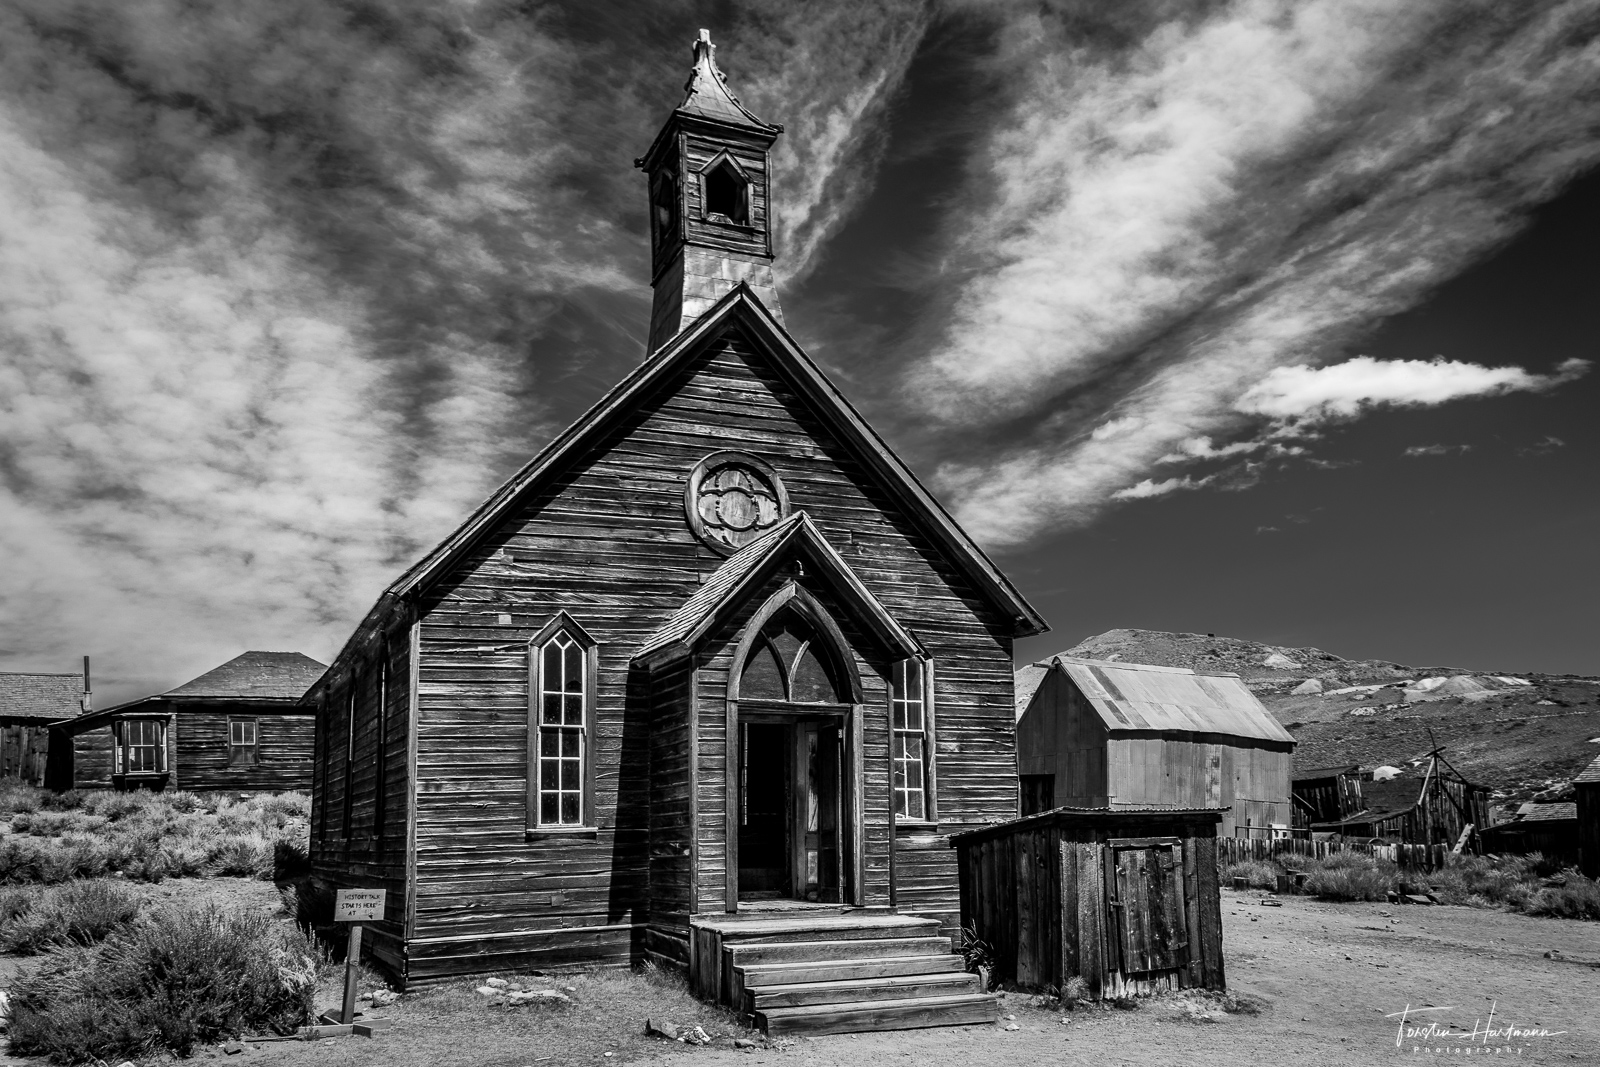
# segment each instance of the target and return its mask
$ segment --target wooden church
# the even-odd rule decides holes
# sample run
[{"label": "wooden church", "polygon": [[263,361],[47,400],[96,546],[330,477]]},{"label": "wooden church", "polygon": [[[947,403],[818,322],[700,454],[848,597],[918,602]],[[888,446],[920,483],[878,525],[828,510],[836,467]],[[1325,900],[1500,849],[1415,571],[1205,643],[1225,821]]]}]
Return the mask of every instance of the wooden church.
[{"label": "wooden church", "polygon": [[756,119],[729,91],[702,30],[685,96],[641,160],[651,207],[654,303],[645,360],[385,592],[306,699],[318,716],[312,847],[315,876],[326,887],[386,887],[386,918],[370,929],[375,957],[404,981],[532,967],[653,960],[686,969],[696,990],[748,1012],[771,1032],[870,1029],[992,1020],[995,1008],[951,951],[959,913],[957,862],[948,834],[1016,816],[1012,643],[1046,624],[787,333],[777,303],[769,206],[770,150],[782,128]]}]

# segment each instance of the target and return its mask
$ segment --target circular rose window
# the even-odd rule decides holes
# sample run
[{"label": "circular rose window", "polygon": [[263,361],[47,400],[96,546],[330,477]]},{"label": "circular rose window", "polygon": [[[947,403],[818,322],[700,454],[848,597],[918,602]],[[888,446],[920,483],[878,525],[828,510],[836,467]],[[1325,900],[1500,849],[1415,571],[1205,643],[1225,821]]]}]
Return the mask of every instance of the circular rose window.
[{"label": "circular rose window", "polygon": [[769,465],[753,456],[739,452],[719,452],[706,457],[694,468],[687,487],[686,510],[689,523],[695,534],[717,551],[730,554],[747,544],[788,514],[787,496],[778,475]]}]

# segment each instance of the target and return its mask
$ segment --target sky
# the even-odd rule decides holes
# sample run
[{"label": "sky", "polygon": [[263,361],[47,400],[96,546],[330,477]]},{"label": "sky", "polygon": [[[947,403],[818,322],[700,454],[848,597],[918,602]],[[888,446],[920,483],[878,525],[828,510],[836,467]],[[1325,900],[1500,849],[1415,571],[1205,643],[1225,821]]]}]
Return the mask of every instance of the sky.
[{"label": "sky", "polygon": [[632,163],[679,100],[696,29],[710,28],[732,88],[757,115],[785,126],[774,160],[779,283],[787,322],[798,338],[1052,623],[1052,633],[1019,643],[1019,659],[1047,655],[1114,626],[1215,633],[1424,665],[1598,674],[1595,480],[1600,209],[1600,0],[1235,0],[551,3],[292,0],[253,6],[176,0],[0,0],[0,608],[0,670],[70,671],[92,654],[101,704],[171,687],[247,649],[296,650],[328,660],[381,589],[642,358],[649,304],[645,188]]}]

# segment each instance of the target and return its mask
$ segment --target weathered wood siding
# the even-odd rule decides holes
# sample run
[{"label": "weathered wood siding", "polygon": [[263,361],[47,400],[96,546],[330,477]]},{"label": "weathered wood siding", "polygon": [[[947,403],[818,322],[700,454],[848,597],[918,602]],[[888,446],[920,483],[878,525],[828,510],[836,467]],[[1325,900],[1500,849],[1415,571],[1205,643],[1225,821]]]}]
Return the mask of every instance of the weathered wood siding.
[{"label": "weathered wood siding", "polygon": [[47,723],[36,721],[13,721],[0,724],[0,777],[17,779],[36,785],[44,784],[50,741],[50,731]]},{"label": "weathered wood siding", "polygon": [[[313,803],[311,819],[311,852],[313,876],[323,888],[385,888],[385,918],[364,926],[364,946],[373,958],[401,978],[407,971],[409,879],[408,823],[411,788],[408,767],[411,678],[410,638],[403,615],[387,619],[387,638],[367,644],[351,662],[341,661],[315,711],[317,724],[313,757]],[[350,696],[354,693],[354,758],[346,761],[352,722]]]},{"label": "weathered wood siding", "polygon": [[688,968],[689,916],[696,911],[694,829],[696,818],[695,780],[696,722],[691,710],[695,705],[695,672],[689,659],[651,676],[649,685],[654,709],[650,735],[650,818],[648,927],[643,948],[650,958]]},{"label": "weathered wood siding", "polygon": [[1579,866],[1583,873],[1590,878],[1600,878],[1600,782],[1580,782],[1576,788],[1576,806],[1578,821]]},{"label": "weathered wood siding", "polygon": [[1060,670],[1051,669],[1045,676],[1017,727],[1018,773],[1054,775],[1054,804],[1060,806],[1100,807],[1108,804],[1107,733],[1098,715]]},{"label": "weathered wood siding", "polygon": [[[694,537],[683,516],[684,483],[693,465],[713,450],[753,451],[778,468],[794,509],[804,509],[893,615],[916,632],[937,662],[939,831],[1016,814],[1009,626],[924,536],[767,360],[734,327],[586,456],[534,496],[436,586],[422,607],[418,685],[416,910],[411,974],[480,968],[486,951],[508,961],[628,960],[634,952],[632,927],[647,920],[654,754],[671,763],[672,729],[655,735],[656,702],[629,664],[635,651],[723,560]],[[596,827],[591,834],[549,836],[526,833],[528,640],[560,610],[566,610],[599,642],[597,710],[594,733]],[[720,817],[724,725],[715,692],[704,691],[695,720],[698,791],[701,824]],[[899,906],[954,918],[958,905],[954,855],[925,863]],[[876,710],[878,735],[867,737],[867,789],[887,794],[886,710]],[[698,909],[720,906],[721,882],[705,875],[721,858],[700,838]],[[886,819],[872,825],[882,859],[865,873],[880,893],[887,885]],[[663,909],[682,906],[681,892],[667,887],[677,868],[663,866]],[[339,804],[341,783],[329,778],[326,803]],[[344,743],[332,715],[326,744]]]},{"label": "weathered wood siding", "polygon": [[[1225,988],[1217,859],[1216,815],[1202,812],[1081,814],[1056,812],[956,838],[961,874],[962,923],[995,950],[995,978],[1027,989],[1062,988],[1073,976],[1082,977],[1095,997],[1195,987],[1219,990]],[[1155,902],[1117,888],[1116,848],[1145,846],[1157,849],[1170,848],[1176,864],[1173,900],[1178,908],[1164,917],[1183,929],[1184,948],[1155,954],[1157,965],[1132,959],[1119,939],[1119,910],[1110,903],[1116,897],[1137,924],[1149,918]]]},{"label": "weathered wood siding", "polygon": [[111,726],[107,725],[81,732],[72,737],[74,757],[71,788],[111,788],[114,763],[114,738]]},{"label": "weathered wood siding", "polygon": [[[312,713],[219,703],[202,705],[180,704],[175,711],[176,741],[175,788],[194,791],[226,790],[283,792],[310,790],[315,719]],[[233,719],[253,719],[258,725],[258,763],[230,767],[229,721]]]}]

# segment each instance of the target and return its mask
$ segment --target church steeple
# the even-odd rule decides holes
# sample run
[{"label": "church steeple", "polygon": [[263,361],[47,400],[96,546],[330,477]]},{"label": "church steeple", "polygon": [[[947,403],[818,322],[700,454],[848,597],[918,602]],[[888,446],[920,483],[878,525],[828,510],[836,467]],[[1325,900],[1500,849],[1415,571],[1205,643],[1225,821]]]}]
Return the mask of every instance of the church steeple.
[{"label": "church steeple", "polygon": [[653,306],[648,350],[655,351],[741,282],[747,283],[771,312],[781,320],[772,267],[773,256],[769,207],[770,149],[783,127],[762,122],[736,99],[716,63],[708,31],[702,29],[694,45],[692,69],[683,102],[675,109],[645,155],[634,162],[647,174],[651,217]]}]

